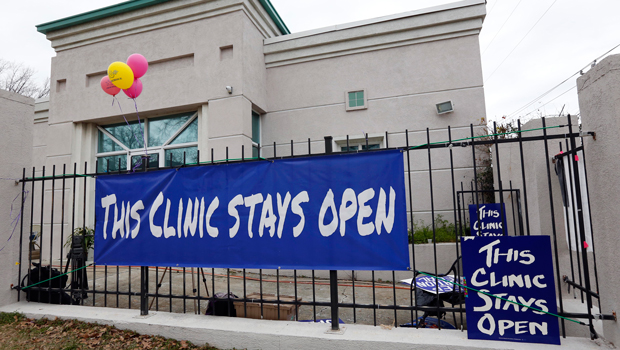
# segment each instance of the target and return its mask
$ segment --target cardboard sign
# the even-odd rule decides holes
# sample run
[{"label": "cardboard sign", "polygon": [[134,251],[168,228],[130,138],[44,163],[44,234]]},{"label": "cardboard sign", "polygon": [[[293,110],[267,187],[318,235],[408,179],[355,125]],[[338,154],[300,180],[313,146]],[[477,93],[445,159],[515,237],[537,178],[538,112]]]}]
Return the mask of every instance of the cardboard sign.
[{"label": "cardboard sign", "polygon": [[488,204],[469,204],[470,228],[471,236],[502,236],[507,234],[505,206],[503,206],[499,203],[492,203]]},{"label": "cardboard sign", "polygon": [[95,263],[102,265],[222,267],[279,269],[406,270],[409,265],[406,200],[404,181],[403,154],[397,150],[276,160],[171,169],[141,173],[98,176],[96,186]]},{"label": "cardboard sign", "polygon": [[[418,275],[415,280],[416,282],[415,287],[433,294],[440,294],[456,292],[460,292],[461,289],[462,288],[454,284],[456,278],[452,275],[442,276],[438,278],[422,275]],[[413,285],[413,279],[406,279],[399,282],[409,285]]]},{"label": "cardboard sign", "polygon": [[535,343],[560,344],[560,337],[558,319],[554,316],[528,308],[528,306],[557,315],[556,294],[554,279],[550,236],[520,236],[518,237],[462,237],[463,268],[467,287],[503,298],[504,300],[470,290],[466,297],[466,310],[469,339],[478,339]]}]

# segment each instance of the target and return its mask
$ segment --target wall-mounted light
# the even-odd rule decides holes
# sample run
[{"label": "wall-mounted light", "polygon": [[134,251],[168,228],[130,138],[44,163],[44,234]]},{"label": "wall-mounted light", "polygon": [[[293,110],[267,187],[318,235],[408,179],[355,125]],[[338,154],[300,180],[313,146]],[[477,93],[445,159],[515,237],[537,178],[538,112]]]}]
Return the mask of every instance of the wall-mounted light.
[{"label": "wall-mounted light", "polygon": [[436,104],[437,113],[439,114],[443,114],[453,112],[454,110],[454,106],[452,102],[453,101],[447,101],[445,102],[444,102]]},{"label": "wall-mounted light", "polygon": [[226,86],[226,89],[230,95],[231,94],[233,93],[233,87],[231,86]]}]

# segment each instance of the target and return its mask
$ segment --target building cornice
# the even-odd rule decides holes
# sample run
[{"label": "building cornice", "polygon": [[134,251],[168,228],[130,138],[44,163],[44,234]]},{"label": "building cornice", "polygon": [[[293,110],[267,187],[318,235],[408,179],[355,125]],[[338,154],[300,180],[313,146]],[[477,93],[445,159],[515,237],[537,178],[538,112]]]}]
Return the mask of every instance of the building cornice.
[{"label": "building cornice", "polygon": [[[119,15],[151,6],[167,2],[172,0],[131,0],[125,2],[80,14],[45,23],[36,26],[38,32],[45,34],[49,32],[55,31],[102,19]],[[269,0],[259,0],[260,3],[283,35],[290,34],[290,32],[278,13]]]},{"label": "building cornice", "polygon": [[177,0],[163,2],[159,4],[76,25],[48,32],[47,39],[51,41],[53,48],[58,52],[86,45],[181,24],[240,11],[244,12],[265,38],[273,37],[279,34],[277,26],[258,0]]},{"label": "building cornice", "polygon": [[451,4],[361,21],[302,32],[281,37],[265,38],[264,45],[265,61],[268,68],[371,51],[421,43],[448,39],[479,34],[486,14],[485,0],[467,0]]}]

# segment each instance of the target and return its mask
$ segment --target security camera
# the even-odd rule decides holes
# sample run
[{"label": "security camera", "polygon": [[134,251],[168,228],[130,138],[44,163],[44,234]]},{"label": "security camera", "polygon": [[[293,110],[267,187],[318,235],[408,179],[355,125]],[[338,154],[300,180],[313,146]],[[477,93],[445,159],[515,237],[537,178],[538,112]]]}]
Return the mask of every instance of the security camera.
[{"label": "security camera", "polygon": [[231,86],[226,86],[226,89],[230,95],[231,94],[233,93],[233,87]]}]

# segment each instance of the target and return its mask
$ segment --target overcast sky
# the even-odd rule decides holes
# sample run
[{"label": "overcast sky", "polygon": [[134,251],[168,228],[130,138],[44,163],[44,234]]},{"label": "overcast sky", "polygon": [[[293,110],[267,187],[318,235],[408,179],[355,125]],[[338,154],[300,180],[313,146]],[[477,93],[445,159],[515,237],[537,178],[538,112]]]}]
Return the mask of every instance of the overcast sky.
[{"label": "overcast sky", "polygon": [[[616,17],[620,10],[620,0],[488,0],[487,14],[480,37],[487,110],[487,117],[494,118],[524,116],[550,115],[558,114],[564,104],[566,113],[577,114],[579,110],[575,85],[576,75],[541,99],[535,99],[591,63],[595,59],[620,43],[620,20]],[[30,0],[26,1],[5,1],[2,6],[3,18],[0,22],[0,58],[21,62],[36,69],[38,79],[42,80],[49,76],[50,58],[55,55],[44,35],[36,32],[35,25],[122,2],[117,0]],[[447,0],[271,0],[292,33],[419,9],[452,2]],[[611,53],[620,53],[620,47]],[[530,107],[522,108],[534,101]]]}]

